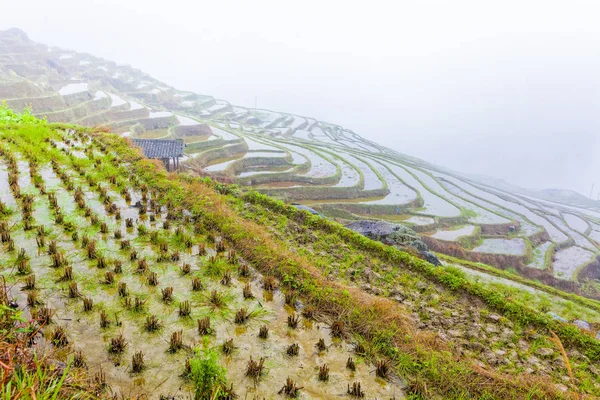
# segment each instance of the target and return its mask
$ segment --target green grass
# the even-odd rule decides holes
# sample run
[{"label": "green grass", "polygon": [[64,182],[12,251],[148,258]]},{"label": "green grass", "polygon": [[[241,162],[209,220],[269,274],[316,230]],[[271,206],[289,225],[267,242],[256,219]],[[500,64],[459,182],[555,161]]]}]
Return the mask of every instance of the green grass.
[{"label": "green grass", "polygon": [[27,108],[20,114],[14,112],[7,107],[4,100],[0,105],[0,124],[24,124],[39,125],[43,125],[47,122],[45,120],[41,120],[37,118],[32,114],[30,109]]},{"label": "green grass", "polygon": [[226,369],[218,363],[219,356],[216,350],[212,349],[196,349],[195,357],[190,360],[190,372],[187,376],[195,386],[194,397],[197,400],[213,400],[226,397],[223,389],[227,387]]},{"label": "green grass", "polygon": [[[217,208],[208,209],[201,204],[195,204],[183,201],[193,213],[200,215],[208,226],[217,226],[224,235],[235,244],[240,245],[242,240],[247,242],[244,253],[251,257],[253,261],[264,260],[266,269],[277,270],[280,277],[288,276],[295,282],[300,283],[299,289],[314,302],[331,303],[330,307],[346,309],[352,320],[354,313],[362,325],[367,321],[373,321],[373,328],[378,324],[357,308],[352,303],[352,296],[349,292],[339,293],[333,292],[309,276],[306,271],[290,259],[277,261],[276,257],[277,248],[266,247],[266,244],[254,242],[249,236],[250,232],[243,229],[227,216],[218,212],[223,205],[212,205]],[[448,363],[448,360],[442,362],[441,354],[425,352],[419,359],[408,362],[403,367],[399,366],[400,370],[405,369],[412,374],[416,374],[429,382],[435,381],[440,373],[438,363],[442,363],[446,369],[443,373],[444,379],[455,379],[462,380],[469,368],[459,363]],[[392,339],[395,329],[388,324],[388,327],[369,339],[376,339],[377,347],[385,355],[393,358],[399,362],[405,358],[394,344]],[[449,273],[440,277],[440,281],[444,282],[449,286],[458,289],[464,285],[464,279]],[[177,189],[174,184],[163,180],[162,184],[173,189],[168,191],[171,201],[180,201],[189,197]],[[463,388],[458,390],[452,389],[444,392],[450,397],[455,398],[467,395],[473,389]],[[189,182],[190,188],[195,187],[199,184],[207,184],[212,185],[211,181],[205,179],[197,183],[191,178],[182,177],[184,182]],[[269,199],[267,207],[279,211],[283,207],[288,207]],[[293,217],[301,216],[305,223],[322,224],[304,214],[300,214]],[[236,193],[236,188],[228,188],[222,185],[214,185],[222,192]],[[247,195],[262,196],[250,191],[239,200],[248,201]],[[288,215],[296,212],[284,209],[283,215]],[[434,363],[426,363],[427,357],[433,357]],[[155,176],[148,176],[154,183],[158,183]],[[403,260],[418,264],[420,261],[408,259]],[[383,246],[374,242],[369,242],[373,246]],[[365,238],[357,237],[357,240],[368,240]],[[213,197],[210,202],[217,201]],[[405,254],[400,252],[393,254]]]},{"label": "green grass", "polygon": [[36,331],[37,327],[31,322],[24,319],[21,311],[15,310],[4,305],[0,305],[0,344],[3,372],[0,376],[0,398],[4,400],[10,400],[19,398],[47,400],[74,399],[90,399],[96,397],[83,388],[87,376],[82,371],[76,372],[71,366],[69,361],[63,370],[59,370],[51,361],[52,357],[57,357],[51,349],[40,354],[34,349],[28,347],[26,343],[27,336]]},{"label": "green grass", "polygon": [[[371,348],[371,357],[391,359],[397,374],[409,380],[409,395],[417,395],[423,384],[442,398],[546,398],[557,393],[548,385],[532,383],[517,375],[505,379],[493,370],[489,377],[473,366],[468,358],[459,357],[434,341],[424,332],[409,330],[410,323],[400,307],[391,302],[344,285],[337,280],[323,275],[324,271],[336,273],[339,267],[326,263],[326,257],[302,255],[308,249],[291,249],[293,244],[262,226],[244,217],[238,212],[248,203],[257,208],[255,218],[272,218],[276,232],[295,224],[314,234],[319,245],[325,242],[343,256],[339,263],[341,269],[360,266],[369,256],[379,261],[372,268],[386,273],[383,278],[391,283],[397,279],[387,266],[409,270],[415,274],[415,279],[426,279],[444,288],[445,298],[451,299],[454,294],[462,293],[479,298],[485,303],[484,310],[492,309],[523,326],[533,325],[542,331],[555,330],[567,345],[580,349],[593,361],[600,359],[597,342],[591,341],[575,328],[558,324],[497,292],[470,280],[459,269],[437,268],[409,254],[368,239],[327,220],[310,215],[252,191],[245,192],[234,186],[221,185],[210,180],[185,175],[168,176],[153,163],[143,159],[121,139],[114,136],[94,135],[95,139],[118,154],[114,160],[105,155],[98,173],[100,177],[111,172],[123,177],[136,177],[135,186],[144,183],[161,193],[160,201],[171,208],[190,210],[194,221],[200,221],[206,231],[217,232],[261,273],[276,276],[285,288],[294,287],[303,303],[317,306],[320,313],[330,318],[343,320],[351,336],[360,338]],[[190,378],[196,388],[196,398],[203,399],[224,396],[224,371],[210,350],[201,350],[190,363]],[[7,128],[7,134],[17,137],[23,148],[35,149],[34,143],[59,134],[53,126],[42,129],[28,127]],[[38,155],[40,159],[54,157],[65,163],[72,162],[58,152]],[[228,265],[207,266],[216,277]],[[95,169],[90,160],[82,160],[82,164]],[[428,303],[435,307],[436,300]]]},{"label": "green grass", "polygon": [[18,364],[9,381],[3,385],[2,395],[2,399],[7,400],[15,399],[19,395],[23,395],[27,396],[35,393],[36,399],[45,400],[54,400],[61,399],[63,386],[65,380],[69,374],[70,365],[66,367],[61,375],[56,375],[52,373],[40,363],[38,359],[33,360],[36,369],[32,370],[25,369]]}]

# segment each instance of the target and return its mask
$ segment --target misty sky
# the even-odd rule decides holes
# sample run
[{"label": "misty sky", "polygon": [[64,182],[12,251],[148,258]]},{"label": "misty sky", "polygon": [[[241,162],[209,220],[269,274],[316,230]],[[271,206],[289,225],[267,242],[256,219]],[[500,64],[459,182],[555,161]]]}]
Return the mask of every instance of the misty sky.
[{"label": "misty sky", "polygon": [[236,104],[253,107],[256,95],[259,107],[300,114],[343,125],[365,137],[403,152],[461,172],[491,175],[528,188],[562,187],[588,194],[595,181],[594,199],[600,188],[599,134],[600,130],[600,3],[593,1],[324,1],[143,1],[31,0],[1,5],[0,30],[15,26],[26,31],[33,40],[89,53],[136,67],[175,87],[221,98]]}]

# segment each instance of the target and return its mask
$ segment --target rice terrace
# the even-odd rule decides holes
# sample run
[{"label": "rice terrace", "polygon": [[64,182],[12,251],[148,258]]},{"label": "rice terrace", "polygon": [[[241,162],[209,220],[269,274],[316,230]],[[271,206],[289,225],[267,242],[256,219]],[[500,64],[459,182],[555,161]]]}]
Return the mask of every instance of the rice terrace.
[{"label": "rice terrace", "polygon": [[176,90],[133,68],[91,56],[32,42],[22,30],[0,31],[0,136],[0,273],[2,398],[269,399],[287,398],[444,399],[592,399],[600,395],[600,208],[590,199],[570,191],[533,191],[483,182],[391,150],[338,125],[284,112],[240,107],[209,96]]}]

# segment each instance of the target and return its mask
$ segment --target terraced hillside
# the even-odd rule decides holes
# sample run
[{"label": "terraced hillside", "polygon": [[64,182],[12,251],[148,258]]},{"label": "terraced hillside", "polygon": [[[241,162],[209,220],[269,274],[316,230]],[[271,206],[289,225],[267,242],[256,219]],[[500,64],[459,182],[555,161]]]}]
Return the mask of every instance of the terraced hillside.
[{"label": "terraced hillside", "polygon": [[[2,351],[2,390],[8,398],[43,390],[61,398],[76,396],[226,399],[239,398],[455,398],[542,399],[600,395],[600,342],[594,338],[599,325],[577,326],[546,313],[568,312],[571,319],[599,320],[600,303],[524,280],[521,287],[505,286],[501,278],[491,282],[452,266],[434,266],[398,249],[373,241],[329,220],[296,209],[262,194],[187,174],[167,174],[159,164],[145,159],[124,138],[75,126],[53,125],[0,108],[0,273],[2,277],[0,318]],[[16,367],[26,352],[39,355]],[[42,380],[45,373],[55,374],[56,380]]]},{"label": "terraced hillside", "polygon": [[10,30],[0,34],[0,96],[13,109],[20,110],[30,106],[34,114],[51,122],[69,122],[87,126],[105,126],[124,136],[143,138],[183,138],[187,145],[184,168],[203,176],[209,175],[223,182],[253,186],[256,190],[287,201],[309,205],[326,215],[343,222],[364,219],[383,219],[409,226],[421,236],[430,249],[463,260],[479,262],[512,271],[555,287],[599,298],[600,210],[598,203],[567,191],[529,191],[491,182],[492,186],[402,154],[367,140],[347,128],[306,117],[275,111],[244,108],[209,96],[177,90],[135,69],[91,56],[34,43],[22,31]]}]

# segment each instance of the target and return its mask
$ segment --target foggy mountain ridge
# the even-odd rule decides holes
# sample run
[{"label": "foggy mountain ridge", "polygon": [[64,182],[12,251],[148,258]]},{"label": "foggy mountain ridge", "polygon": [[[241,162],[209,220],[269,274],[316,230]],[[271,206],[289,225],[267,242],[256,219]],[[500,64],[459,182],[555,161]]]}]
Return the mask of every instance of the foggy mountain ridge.
[{"label": "foggy mountain ridge", "polygon": [[0,339],[7,349],[2,356],[4,397],[75,398],[240,399],[244,398],[483,399],[600,399],[600,270],[600,135],[600,23],[600,4],[589,0],[484,2],[472,0],[381,1],[377,2],[243,0],[161,2],[156,0],[32,1],[4,4],[0,16],[0,279],[0,302],[5,317]]},{"label": "foggy mountain ridge", "polygon": [[[492,177],[487,175],[459,172],[409,155],[398,151],[401,149],[389,148],[386,147],[387,151],[398,154],[403,158],[417,164],[429,165],[454,175],[459,176],[477,183],[491,187],[540,198],[545,200],[591,208],[600,208],[600,202],[589,198],[581,194],[571,190],[553,188],[539,189],[526,189],[509,183],[505,180]],[[125,63],[117,63],[97,57],[88,53],[82,53],[54,46],[48,48],[46,45],[33,42],[28,36],[26,32],[18,28],[14,27],[0,33],[0,36],[18,38],[26,42],[34,45],[40,49],[46,48],[53,53],[76,54],[78,58],[93,60],[98,62],[110,64],[117,68],[129,68],[133,71],[138,72],[146,80],[155,82],[160,86],[174,88],[152,77],[140,69]],[[57,67],[49,57],[46,61],[47,65],[51,68]],[[186,89],[176,91],[183,94],[196,95]],[[1,75],[0,80],[11,79],[8,75]],[[364,137],[361,139],[369,143],[377,143]],[[214,98],[209,95],[198,95],[208,98]],[[84,74],[83,77],[88,78],[92,76]],[[345,128],[350,132],[355,134],[352,130]],[[271,111],[259,108],[256,111],[264,110]],[[51,79],[47,83],[52,85]],[[215,98],[216,102],[221,100]],[[382,147],[378,143],[377,146]]]},{"label": "foggy mountain ridge", "polygon": [[[598,14],[598,4],[589,1],[559,2],[506,2],[495,4],[466,1],[450,3],[440,1],[381,3],[369,9],[352,2],[331,1],[326,4],[310,1],[299,7],[263,0],[260,7],[234,1],[197,4],[166,8],[158,2],[131,0],[125,4],[112,0],[83,7],[73,0],[61,0],[51,5],[35,0],[24,5],[11,2],[0,16],[0,30],[16,26],[24,30],[35,41],[87,53],[143,69],[146,73],[174,87],[211,95],[245,107],[254,107],[257,98],[258,108],[281,110],[347,126],[376,142],[462,173],[493,176],[527,189],[565,188],[588,196],[600,167],[596,158],[600,121],[597,117],[600,57],[590,49],[598,48],[600,29],[593,16]],[[597,183],[591,196],[595,201],[600,187]],[[196,15],[208,16],[199,24]],[[112,21],[111,29],[105,29],[105,21]]]}]

